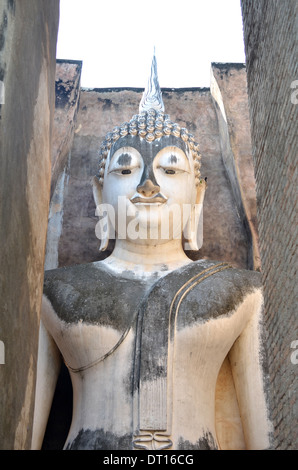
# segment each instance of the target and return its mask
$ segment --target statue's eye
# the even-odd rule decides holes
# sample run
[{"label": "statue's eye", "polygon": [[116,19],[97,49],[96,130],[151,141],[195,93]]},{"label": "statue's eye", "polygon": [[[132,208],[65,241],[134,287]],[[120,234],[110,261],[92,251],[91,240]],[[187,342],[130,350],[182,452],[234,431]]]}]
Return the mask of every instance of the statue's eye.
[{"label": "statue's eye", "polygon": [[143,162],[142,157],[138,150],[132,147],[122,147],[117,150],[112,156],[108,168],[108,174],[112,173],[116,175],[123,176],[134,174],[136,170],[142,167]]},{"label": "statue's eye", "polygon": [[165,173],[171,175],[175,174],[176,173],[175,170],[171,169],[165,169]]}]

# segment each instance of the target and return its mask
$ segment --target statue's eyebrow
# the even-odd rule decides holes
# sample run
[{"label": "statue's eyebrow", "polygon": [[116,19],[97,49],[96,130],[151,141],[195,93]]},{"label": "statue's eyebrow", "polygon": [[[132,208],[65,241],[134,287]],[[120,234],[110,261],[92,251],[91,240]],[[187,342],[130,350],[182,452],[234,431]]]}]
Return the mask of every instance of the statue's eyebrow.
[{"label": "statue's eyebrow", "polygon": [[173,164],[177,163],[177,159],[178,160],[176,155],[172,154],[171,153],[169,160],[170,163]]},{"label": "statue's eyebrow", "polygon": [[175,165],[180,161],[182,160],[174,154],[171,154],[167,156],[166,163],[170,165]]},{"label": "statue's eyebrow", "polygon": [[123,153],[117,158],[117,162],[118,164],[123,166],[127,166],[131,164],[132,159],[131,155],[127,153]]}]

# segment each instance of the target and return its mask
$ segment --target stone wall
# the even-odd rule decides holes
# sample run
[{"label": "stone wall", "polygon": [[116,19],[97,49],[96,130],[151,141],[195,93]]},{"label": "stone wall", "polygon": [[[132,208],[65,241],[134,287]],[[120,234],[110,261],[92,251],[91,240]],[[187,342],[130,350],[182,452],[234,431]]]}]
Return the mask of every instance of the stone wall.
[{"label": "stone wall", "polygon": [[55,100],[54,94],[56,42],[59,17],[59,0],[0,0],[0,81],[5,92],[0,109],[0,262],[0,338],[6,356],[0,363],[0,449],[29,449],[31,442],[32,420],[35,384],[39,320],[44,268],[44,259],[51,177],[51,132]]},{"label": "stone wall", "polygon": [[265,299],[265,325],[267,332],[266,346],[268,350],[269,365],[269,383],[271,417],[274,425],[274,448],[279,449],[298,449],[297,431],[298,408],[297,389],[297,364],[292,360],[293,350],[298,339],[296,258],[297,228],[296,212],[297,190],[297,133],[298,105],[294,95],[293,82],[298,79],[297,60],[297,37],[298,5],[296,0],[258,0],[242,0],[245,45],[247,60],[247,75],[253,151],[256,179],[261,260]]}]

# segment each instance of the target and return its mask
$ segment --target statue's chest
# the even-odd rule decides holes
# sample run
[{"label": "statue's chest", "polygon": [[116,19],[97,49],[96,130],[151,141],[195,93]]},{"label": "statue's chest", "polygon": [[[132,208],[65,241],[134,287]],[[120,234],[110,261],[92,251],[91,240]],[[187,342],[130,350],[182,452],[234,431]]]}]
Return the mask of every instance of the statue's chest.
[{"label": "statue's chest", "polygon": [[70,285],[62,281],[57,282],[50,286],[45,292],[53,307],[59,319],[70,327],[76,325],[84,324],[89,325],[96,325],[121,331],[125,330],[136,315],[143,296],[146,291],[146,285],[136,282],[117,281],[106,278],[97,282],[95,280],[84,283],[77,282],[75,285]]},{"label": "statue's chest", "polygon": [[114,350],[122,344],[129,331],[135,330],[135,324],[140,304],[148,288],[147,283],[141,281],[116,277],[88,267],[88,269],[79,268],[79,273],[68,270],[58,270],[47,274],[45,281],[44,293],[50,302],[54,312],[44,319],[47,327],[57,343],[67,365],[74,369],[80,369],[101,361]]},{"label": "statue's chest", "polygon": [[[144,282],[111,278],[107,276],[95,277],[89,276],[86,280],[83,275],[71,282],[64,278],[56,279],[46,285],[45,293],[51,302],[57,316],[56,326],[54,336],[67,363],[74,369],[80,369],[92,366],[102,361],[121,346],[129,333],[135,337],[135,363],[139,370],[138,377],[143,380],[148,380],[148,374],[150,370],[150,378],[161,378],[167,376],[167,364],[169,347],[175,336],[175,330],[184,329],[198,323],[208,321],[214,310],[206,301],[202,301],[203,291],[197,291],[197,287],[205,284],[198,284],[199,278],[196,274],[194,288],[188,279],[182,281],[174,277],[168,282],[166,278],[157,283],[151,290]],[[223,308],[216,307],[216,312],[221,313]],[[209,290],[206,285],[205,297],[210,298],[207,294]]]},{"label": "statue's chest", "polygon": [[116,354],[117,360],[119,360],[118,353],[118,349],[126,358],[127,354],[126,349],[129,349],[129,353],[130,357],[128,363],[129,364],[134,353],[132,350],[135,336],[135,326],[134,328],[135,319],[133,318],[131,323],[128,323],[126,329],[120,330],[108,325],[92,324],[81,321],[70,324],[60,321],[57,322],[54,333],[55,340],[63,356],[65,363],[71,372],[78,373],[91,370],[93,375],[99,372],[101,367],[109,358],[109,365]]}]

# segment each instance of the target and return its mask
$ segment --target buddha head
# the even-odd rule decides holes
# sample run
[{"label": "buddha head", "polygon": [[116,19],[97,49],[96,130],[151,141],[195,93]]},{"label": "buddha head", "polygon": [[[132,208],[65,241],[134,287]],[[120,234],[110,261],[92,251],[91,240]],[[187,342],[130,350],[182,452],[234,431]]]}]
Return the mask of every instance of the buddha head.
[{"label": "buddha head", "polygon": [[206,185],[200,174],[201,158],[198,145],[192,134],[172,121],[165,113],[157,77],[156,60],[154,55],[149,82],[141,100],[139,112],[128,122],[114,128],[112,132],[108,133],[100,148],[99,155],[99,171],[93,182],[93,190],[96,206],[101,217],[105,211],[107,219],[105,224],[102,223],[99,237],[101,241],[101,251],[105,250],[112,232],[115,237],[127,238],[134,242],[143,244],[164,243],[174,238],[184,239],[185,249],[199,250],[197,232]]}]

